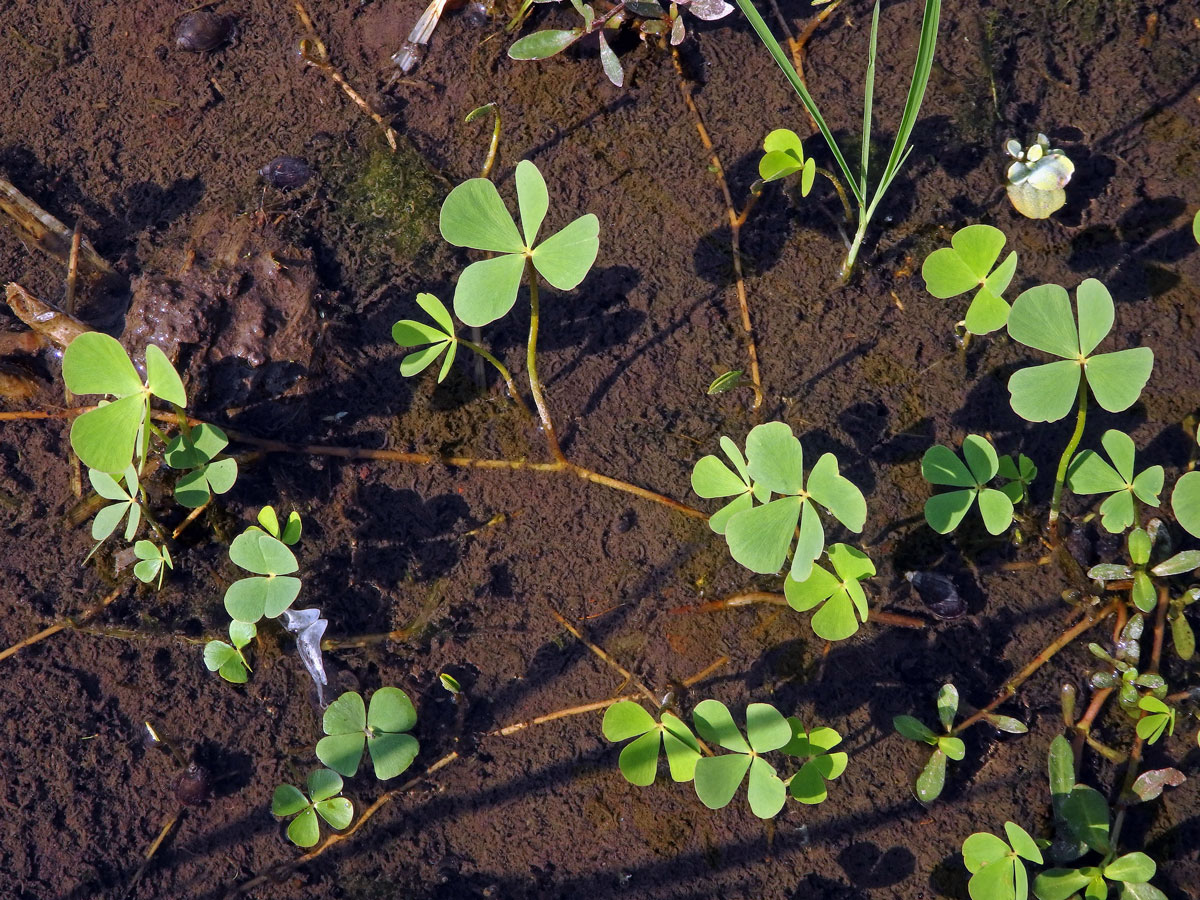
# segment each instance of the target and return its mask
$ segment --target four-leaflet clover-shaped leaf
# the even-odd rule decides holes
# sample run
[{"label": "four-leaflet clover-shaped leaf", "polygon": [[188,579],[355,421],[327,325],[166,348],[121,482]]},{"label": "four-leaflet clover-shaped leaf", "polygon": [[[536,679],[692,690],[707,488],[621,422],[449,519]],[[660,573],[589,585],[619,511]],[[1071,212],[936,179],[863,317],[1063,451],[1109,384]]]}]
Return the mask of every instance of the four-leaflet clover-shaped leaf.
[{"label": "four-leaflet clover-shaped leaf", "polygon": [[1101,444],[1111,460],[1112,466],[1092,450],[1085,450],[1076,456],[1067,472],[1068,485],[1073,492],[1084,495],[1105,493],[1109,495],[1100,506],[1101,524],[1109,533],[1120,533],[1135,523],[1134,496],[1149,506],[1157,508],[1164,481],[1163,466],[1155,465],[1134,475],[1135,447],[1133,439],[1121,431],[1109,430],[1102,436]]},{"label": "four-leaflet clover-shaped leaf", "polygon": [[295,816],[287,830],[287,837],[296,845],[305,848],[314,846],[319,839],[319,828],[318,815],[337,831],[349,826],[353,817],[353,806],[350,800],[339,795],[343,787],[343,780],[338,774],[327,769],[318,769],[309,774],[307,781],[308,796],[291,784],[278,785],[273,795],[271,808],[274,815],[282,817]]},{"label": "four-leaflet clover-shaped leaf", "polygon": [[102,542],[116,530],[122,519],[126,518],[125,541],[131,541],[141,521],[141,507],[138,500],[139,486],[136,469],[131,465],[123,473],[124,487],[109,474],[89,468],[88,476],[93,488],[100,497],[115,502],[102,508],[96,513],[91,530],[93,539]]},{"label": "four-leaflet clover-shaped leaf", "polygon": [[[796,582],[806,581],[824,547],[825,534],[816,506],[823,507],[851,531],[860,534],[866,519],[866,503],[860,490],[840,473],[836,457],[830,453],[822,455],[804,480],[802,446],[786,423],[776,422],[756,426],[746,437],[746,467],[740,467],[740,455],[731,454],[728,444],[722,443],[741,474],[729,473],[722,493],[716,493],[711,477],[717,466],[702,460],[706,469],[696,490],[712,491],[713,496],[727,496],[733,493],[751,494],[766,502],[757,506],[740,496],[718,513],[719,517],[736,504],[738,509],[721,521],[732,557],[751,571],[763,574],[777,573],[783,567],[799,526],[789,574]],[[771,494],[781,495],[776,499],[768,500]]]},{"label": "four-leaflet clover-shaped leaf", "polygon": [[1167,900],[1166,895],[1148,882],[1156,872],[1156,863],[1147,854],[1136,851],[1119,857],[1104,865],[1075,869],[1057,868],[1044,871],[1034,880],[1034,894],[1041,900],[1068,900],[1081,892],[1085,900],[1108,897],[1111,891],[1108,882],[1119,883],[1121,887],[1119,895],[1122,900]]},{"label": "four-leaflet clover-shaped leaf", "polygon": [[141,581],[148,584],[158,578],[157,588],[161,588],[166,569],[173,568],[173,563],[169,551],[165,545],[160,547],[150,540],[138,540],[134,546],[134,555],[138,561],[134,566],[134,574]]},{"label": "four-leaflet clover-shaped leaf", "polygon": [[876,574],[876,568],[864,552],[843,543],[834,543],[826,551],[834,573],[819,565],[814,565],[808,578],[802,582],[795,581],[790,574],[785,578],[784,591],[787,601],[792,608],[802,612],[824,604],[812,617],[811,624],[814,633],[826,640],[833,641],[845,639],[857,632],[860,622],[868,619],[868,604],[861,582]]},{"label": "four-leaflet clover-shaped leaf", "polygon": [[806,730],[798,718],[790,716],[787,720],[792,730],[792,739],[780,750],[785,754],[806,759],[799,771],[790,778],[787,785],[789,794],[800,803],[814,805],[823,802],[828,796],[826,783],[839,777],[846,770],[848,755],[843,751],[832,750],[842,742],[842,736],[833,728],[822,727]]},{"label": "four-leaflet clover-shaped leaf", "polygon": [[770,182],[782,179],[797,172],[801,173],[800,187],[802,196],[807,196],[812,188],[816,172],[815,160],[811,158],[806,159],[801,140],[796,133],[788,129],[775,129],[767,135],[763,142],[764,156],[759,160],[758,168],[760,179],[764,182]]},{"label": "four-leaflet clover-shaped leaf", "polygon": [[1100,406],[1110,412],[1122,412],[1135,402],[1149,378],[1153,365],[1153,353],[1150,348],[1140,347],[1100,354],[1092,353],[1111,330],[1114,322],[1114,304],[1106,287],[1096,279],[1086,279],[1076,291],[1076,316],[1072,314],[1069,297],[1065,288],[1052,284],[1040,285],[1024,292],[1014,302],[1008,321],[1008,334],[1019,343],[1063,358],[1058,361],[1017,370],[1008,382],[1012,408],[1020,416],[1030,422],[1056,421],[1067,415],[1080,392],[1082,378]]},{"label": "four-leaflet clover-shaped leaf", "polygon": [[250,667],[242,651],[256,635],[256,625],[232,621],[228,630],[231,643],[215,640],[209,641],[205,646],[203,653],[204,662],[209,671],[216,671],[224,680],[237,684],[247,683]]},{"label": "four-leaflet clover-shaped leaf", "polygon": [[79,459],[89,468],[112,474],[123,473],[133,460],[139,437],[145,442],[149,436],[146,429],[151,397],[156,396],[179,407],[186,406],[186,395],[181,379],[163,351],[155,345],[147,345],[145,355],[147,376],[145,384],[123,347],[113,337],[97,332],[86,332],[73,339],[63,355],[63,379],[71,393],[83,395],[100,394],[117,398],[82,414],[71,425],[70,442]]},{"label": "four-leaflet clover-shaped leaf", "polygon": [[171,440],[164,453],[164,460],[173,469],[192,469],[177,480],[174,491],[175,499],[185,507],[195,509],[204,505],[213,493],[219,495],[229,491],[237,479],[238,469],[236,460],[232,458],[218,460],[214,459],[229,443],[227,436],[219,427],[204,423],[188,429]]},{"label": "four-leaflet clover-shaped leaf", "polygon": [[252,526],[235,538],[230,547],[229,555],[234,564],[256,575],[235,582],[229,586],[224,597],[225,609],[234,620],[247,623],[254,623],[264,616],[271,618],[278,617],[297,597],[301,587],[301,579],[289,575],[299,569],[295,555],[283,542],[256,527]]},{"label": "four-leaflet clover-shaped leaf", "polygon": [[1006,483],[1002,484],[1000,489],[1015,505],[1028,497],[1028,488],[1036,478],[1038,469],[1031,459],[1021,452],[1016,460],[1008,453],[1000,457],[998,473],[1000,477],[1006,479]]},{"label": "four-leaflet clover-shaped leaf", "polygon": [[965,865],[972,876],[967,889],[972,900],[1026,900],[1029,893],[1029,879],[1023,860],[1039,864],[1043,863],[1042,853],[1033,838],[1021,827],[1007,820],[1004,825],[1008,841],[986,832],[972,834],[963,842],[962,851]]},{"label": "four-leaflet clover-shaped leaf", "polygon": [[999,472],[1000,464],[995,450],[985,438],[972,434],[964,439],[962,449],[966,466],[949,447],[934,445],[928,449],[922,459],[922,475],[930,484],[952,486],[960,489],[929,497],[925,505],[925,518],[929,525],[940,534],[946,534],[958,526],[976,499],[986,528],[993,536],[1001,533],[1012,523],[1014,511],[1012,499],[1003,490],[985,487]]},{"label": "four-leaflet clover-shaped leaf", "polygon": [[786,802],[787,788],[774,769],[760,754],[780,749],[792,740],[793,732],[788,720],[770,704],[752,703],[746,709],[746,738],[742,734],[725,705],[715,700],[704,700],[693,710],[693,718],[701,737],[734,752],[700,759],[696,763],[694,778],[697,797],[712,810],[728,805],[749,771],[747,797],[752,813],[761,818],[773,818]]},{"label": "four-leaflet clover-shaped leaf", "polygon": [[456,355],[458,344],[452,317],[444,304],[434,295],[427,293],[418,293],[416,298],[418,305],[435,321],[433,325],[421,321],[406,319],[398,321],[392,326],[392,338],[399,346],[407,348],[422,348],[405,356],[400,363],[401,374],[406,377],[414,376],[428,367],[441,353],[446,352],[436,381],[441,383],[449,372]]},{"label": "four-leaflet clover-shaped leaf", "polygon": [[1001,296],[1011,282],[1017,266],[1017,252],[1012,250],[999,266],[993,269],[1007,240],[1002,231],[989,225],[977,224],[960,229],[951,237],[951,247],[937,249],[927,257],[922,267],[922,275],[929,293],[939,299],[948,299],[977,288],[966,315],[964,324],[968,332],[980,335],[994,331],[1004,326],[1008,319],[1010,306]]},{"label": "four-leaflet clover-shaped leaf", "polygon": [[900,715],[893,718],[893,725],[897,732],[908,739],[935,747],[932,754],[914,783],[914,792],[920,802],[927,805],[937,798],[944,788],[947,759],[962,760],[965,755],[965,746],[962,740],[953,734],[953,721],[958,709],[959,697],[957,690],[952,684],[945,684],[939,691],[937,698],[938,717],[944,731],[941,735],[936,734],[921,721],[912,716]]},{"label": "four-leaflet clover-shaped leaf", "polygon": [[755,495],[762,503],[770,499],[769,491],[756,490],[747,470],[747,463],[740,450],[730,438],[723,435],[720,439],[720,446],[733,465],[733,470],[715,455],[704,456],[694,467],[691,478],[692,488],[696,494],[706,499],[730,497],[734,498],[709,518],[709,526],[716,534],[724,534],[728,521],[733,515],[751,508]]},{"label": "four-leaflet clover-shaped leaf", "polygon": [[660,724],[640,705],[632,701],[624,700],[608,708],[603,718],[602,732],[609,741],[616,742],[636,738],[623,748],[619,757],[618,765],[626,780],[637,786],[647,786],[653,783],[657,774],[660,746],[665,749],[672,779],[677,782],[687,782],[693,779],[697,762],[701,756],[700,748],[693,734],[684,722],[669,712],[662,712]]},{"label": "four-leaflet clover-shaped leaf", "polygon": [[597,257],[599,222],[594,213],[581,216],[545,240],[537,242],[538,231],[548,210],[548,193],[544,179],[534,163],[522,159],[516,167],[515,180],[521,223],[520,232],[491,180],[480,178],[471,179],[453,188],[442,205],[439,230],[446,241],[456,246],[494,252],[498,256],[470,264],[462,273],[455,289],[454,310],[461,322],[474,327],[486,325],[505,315],[514,305],[527,260],[546,281],[559,290],[572,290],[583,280]]},{"label": "four-leaflet clover-shaped leaf", "polygon": [[323,718],[323,729],[326,735],[316,745],[316,755],[323,763],[342,775],[352,777],[357,772],[365,745],[371,757],[375,774],[379,780],[386,780],[397,776],[409,767],[419,751],[419,742],[407,732],[416,724],[417,715],[412,703],[403,691],[395,687],[382,687],[372,695],[369,710],[358,692],[345,692],[326,708]]}]

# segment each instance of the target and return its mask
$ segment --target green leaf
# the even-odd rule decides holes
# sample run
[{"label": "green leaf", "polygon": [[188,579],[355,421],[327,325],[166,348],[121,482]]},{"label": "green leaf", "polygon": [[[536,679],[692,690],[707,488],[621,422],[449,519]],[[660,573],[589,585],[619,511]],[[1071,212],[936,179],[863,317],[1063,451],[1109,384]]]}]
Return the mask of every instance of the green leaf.
[{"label": "green leaf", "polygon": [[1021,417],[1032,422],[1048,422],[1060,420],[1071,411],[1078,393],[1081,374],[1080,364],[1072,360],[1064,360],[1021,369],[1013,373],[1008,382],[1011,408]]},{"label": "green leaf", "polygon": [[252,624],[243,623],[231,620],[228,630],[233,646],[239,649],[245,648],[255,637],[257,633],[256,627]]},{"label": "green leaf", "polygon": [[726,533],[728,521],[734,516],[743,511],[753,507],[753,499],[751,494],[747,492],[729,502],[710,517],[708,523],[711,530],[715,533],[722,535]]},{"label": "green leaf", "polygon": [[1075,457],[1068,469],[1068,485],[1073,492],[1082,495],[1123,491],[1127,485],[1121,475],[1098,454],[1090,450],[1084,450]]},{"label": "green leaf", "polygon": [[783,152],[789,154],[802,163],[805,159],[802,140],[795,132],[789,129],[780,128],[772,131],[763,139],[763,150],[768,153],[775,152]]},{"label": "green leaf", "polygon": [[719,809],[729,804],[751,765],[752,757],[743,753],[731,753],[713,757],[703,757],[697,761],[694,780],[697,796],[709,809]]},{"label": "green leaf", "polygon": [[800,443],[786,423],[772,422],[756,426],[750,431],[746,440],[746,457],[748,461],[748,474],[754,482],[762,485],[775,493],[785,495],[797,495],[804,489],[803,472],[803,451]]},{"label": "green leaf", "polygon": [[367,739],[367,749],[371,757],[375,775],[378,780],[387,780],[395,777],[407,770],[419,753],[419,742],[410,734],[384,732]]},{"label": "green leaf", "polygon": [[810,501],[804,500],[801,504],[801,510],[798,536],[789,573],[792,578],[798,581],[806,580],[811,572],[815,561],[820,555],[824,546],[824,531],[816,509]]},{"label": "green leaf", "polygon": [[353,805],[349,799],[342,797],[336,797],[330,799],[319,801],[314,804],[314,809],[334,830],[342,830],[349,826],[353,818]]},{"label": "green leaf", "polygon": [[146,346],[145,357],[147,372],[147,388],[156,396],[180,407],[186,406],[186,394],[180,376],[165,354],[158,346],[151,344]]},{"label": "green leaf", "polygon": [[773,767],[759,756],[753,759],[750,766],[747,793],[747,799],[752,812],[761,819],[772,819],[783,807],[786,801],[787,788],[777,775]]},{"label": "green leaf", "polygon": [[82,463],[92,469],[111,474],[123,472],[131,463],[146,407],[144,395],[132,394],[81,414],[71,423],[70,444]]},{"label": "green leaf", "polygon": [[213,640],[206,644],[203,653],[203,657],[206,668],[210,671],[216,671],[230,661],[238,657],[238,651],[230,645],[218,640]]},{"label": "green leaf", "polygon": [[781,748],[787,744],[792,738],[791,726],[783,715],[771,705],[763,703],[750,703],[746,710],[746,733],[750,746],[755,752],[760,754]]},{"label": "green leaf", "polygon": [[300,579],[289,576],[254,576],[239,580],[230,585],[224,596],[224,605],[231,618],[244,623],[254,623],[264,616],[274,618],[282,614],[298,596],[301,586]]},{"label": "green leaf", "polygon": [[965,744],[960,738],[942,735],[938,738],[937,747],[950,759],[957,761],[961,761],[965,755]]},{"label": "green leaf", "polygon": [[936,745],[937,737],[933,731],[916,718],[908,715],[900,715],[893,718],[893,726],[898,733],[911,740]]},{"label": "green leaf", "polygon": [[602,723],[602,732],[606,739],[612,742],[618,742],[646,733],[655,728],[656,724],[652,716],[639,704],[629,700],[623,700],[607,708]]},{"label": "green leaf", "polygon": [[289,825],[287,832],[288,838],[299,847],[306,848],[314,846],[319,839],[319,825],[315,811],[310,807],[301,812]]},{"label": "green leaf", "polygon": [[286,545],[295,545],[300,539],[302,532],[302,523],[300,515],[295,511],[291,511],[288,516],[287,521],[282,533],[279,537]]},{"label": "green leaf", "polygon": [[929,759],[918,776],[914,788],[917,799],[923,804],[927,805],[936,800],[944,788],[947,755],[939,748],[934,750]]},{"label": "green leaf", "polygon": [[827,799],[828,793],[825,780],[816,765],[810,761],[803,766],[790,781],[788,787],[790,795],[799,802],[808,805],[816,805]]},{"label": "green leaf", "polygon": [[599,220],[594,214],[587,214],[575,220],[537,246],[533,251],[531,258],[535,268],[553,287],[564,291],[573,289],[581,283],[596,260],[599,247]]},{"label": "green leaf", "polygon": [[1083,281],[1076,290],[1076,297],[1079,325],[1079,344],[1081,353],[1088,357],[1092,352],[1111,331],[1114,321],[1114,305],[1110,294],[1105,286],[1093,277]]},{"label": "green leaf", "polygon": [[514,306],[525,267],[525,256],[518,254],[507,254],[472,263],[462,273],[456,286],[453,302],[455,313],[462,322],[473,327],[482,327],[506,315]]},{"label": "green leaf", "polygon": [[271,808],[272,814],[278,816],[286,816],[293,815],[308,807],[308,801],[304,794],[297,788],[289,784],[282,784],[277,787],[273,794]]},{"label": "green leaf", "polygon": [[653,783],[656,777],[661,740],[659,731],[655,729],[632,741],[622,749],[618,762],[619,768],[626,780],[637,786],[645,787]]},{"label": "green leaf", "polygon": [[234,538],[229,551],[230,558],[237,566],[259,575],[273,575],[288,574],[298,570],[298,564],[291,550],[279,540],[257,529],[251,528]]},{"label": "green leaf", "polygon": [[1014,507],[1012,501],[1006,494],[999,490],[987,488],[979,492],[978,499],[979,509],[987,531],[993,535],[998,535],[1005,531],[1012,523],[1014,515]]},{"label": "green leaf", "polygon": [[1097,852],[1107,853],[1109,849],[1108,833],[1109,833],[1108,805],[1104,796],[1097,791],[1084,785],[1076,785],[1062,802],[1062,814],[1068,826],[1075,837]]},{"label": "green leaf", "polygon": [[[743,737],[727,707],[719,701],[707,699],[697,705],[693,711],[693,718],[702,737],[727,749],[743,754],[749,753],[752,749]],[[784,739],[785,744],[790,737],[789,727],[789,737]]]},{"label": "green leaf", "polygon": [[691,480],[692,489],[699,496],[706,499],[726,497],[749,492],[751,486],[742,477],[734,472],[716,455],[708,455],[698,461],[692,471]]},{"label": "green leaf", "polygon": [[142,381],[125,350],[117,340],[108,335],[97,332],[86,332],[73,339],[64,352],[62,364],[64,382],[72,393],[81,395],[100,394],[123,397],[142,393],[144,388]]},{"label": "green leaf", "polygon": [[1159,507],[1159,496],[1164,484],[1164,471],[1162,465],[1155,465],[1144,470],[1133,479],[1132,487],[1134,495],[1145,504],[1152,507]]},{"label": "green leaf", "polygon": [[1153,351],[1146,347],[1139,347],[1090,357],[1085,365],[1088,384],[1097,403],[1108,412],[1121,412],[1133,405],[1147,382],[1153,367]]},{"label": "green leaf", "polygon": [[[972,900],[1027,900],[1027,878],[1024,874],[1024,866],[1012,856],[1006,856],[982,867],[968,882],[968,892]],[[1018,891],[1018,881],[1024,886],[1024,891]]]},{"label": "green leaf", "polygon": [[[687,782],[693,780],[696,763],[702,757],[697,743],[685,725],[669,713],[663,713],[663,719],[665,727],[662,735],[664,748],[667,755],[671,777],[676,782]],[[673,718],[680,728],[673,724],[667,724]],[[686,734],[686,740],[679,735]]]},{"label": "green leaf", "polygon": [[411,701],[405,693],[397,687],[386,686],[380,688],[372,695],[366,720],[367,726],[374,730],[394,733],[410,731],[417,723],[417,713]]},{"label": "green leaf", "polygon": [[764,183],[768,183],[785,178],[804,169],[804,164],[788,153],[780,152],[767,152],[760,160],[758,166],[759,177]]},{"label": "green leaf", "polygon": [[851,482],[840,474],[837,460],[830,452],[821,456],[809,474],[807,489],[812,499],[825,508],[840,522],[853,533],[861,533],[865,523],[866,513],[866,503],[861,491]]},{"label": "green leaf", "polygon": [[[439,226],[442,237],[451,245],[508,254],[522,254],[526,247],[510,214],[493,183],[486,178],[472,178],[458,185],[450,191],[442,205]],[[456,295],[456,312],[458,303]]]},{"label": "green leaf", "polygon": [[364,732],[367,725],[365,704],[362,697],[359,693],[351,691],[342,694],[326,708],[323,715],[322,726],[326,735],[334,735],[358,733]]},{"label": "green leaf", "polygon": [[839,579],[822,567],[814,565],[809,578],[802,582],[795,581],[789,573],[785,578],[784,585],[785,598],[790,606],[797,611],[804,612],[812,609],[832,596],[840,587]]},{"label": "green leaf", "polygon": [[[1010,308],[1006,301],[987,286],[978,291],[969,306],[964,321],[964,326],[968,332],[978,335],[985,335],[1004,327],[1008,319]],[[1016,255],[1015,251],[1009,256],[1015,270]]]},{"label": "green leaf", "polygon": [[939,299],[951,298],[983,284],[996,261],[1005,243],[1005,236],[1000,230],[988,225],[977,224],[960,229],[951,238],[951,247],[935,250],[925,261],[922,267],[922,275],[929,293]]},{"label": "green leaf", "polygon": [[548,29],[532,33],[514,42],[508,50],[508,55],[511,59],[522,60],[537,60],[549,58],[563,51],[577,40],[582,34],[581,28],[566,30],[558,30]]},{"label": "green leaf", "polygon": [[186,434],[181,433],[171,440],[164,453],[164,459],[170,467],[178,469],[191,469],[205,465],[228,446],[229,441],[225,433],[218,427],[203,423],[189,429]]},{"label": "green leaf", "polygon": [[[737,562],[754,572],[762,574],[775,574],[783,567],[800,516],[801,502],[797,497],[785,497],[760,506],[743,510],[730,517],[725,525],[725,533],[731,555]],[[810,561],[820,552],[819,548]]]},{"label": "green leaf", "polygon": [[1041,900],[1066,900],[1078,891],[1087,886],[1092,880],[1091,870],[1052,869],[1041,873],[1035,879],[1033,888],[1036,896]]},{"label": "green leaf", "polygon": [[1004,828],[1010,844],[1015,852],[1020,856],[1032,862],[1039,864],[1043,864],[1043,856],[1035,841],[1024,829],[1012,822],[1006,822]]},{"label": "green leaf", "polygon": [[944,730],[950,733],[959,704],[959,694],[956,687],[952,684],[945,684],[939,690],[936,701],[938,716]]},{"label": "green leaf", "polygon": [[1134,573],[1134,582],[1131,595],[1135,605],[1144,612],[1151,612],[1155,607],[1157,599],[1153,584],[1145,572],[1140,570]]},{"label": "green leaf", "polygon": [[1009,855],[1010,848],[1002,839],[995,835],[985,832],[971,834],[963,843],[962,852],[965,866],[970,873],[976,873],[986,866],[1001,860]]},{"label": "green leaf", "polygon": [[859,616],[866,621],[866,607],[865,596],[857,582],[849,582],[845,588],[839,588],[833,595],[812,617],[811,626],[816,635],[827,641],[837,641],[846,639],[856,633],[859,628]]},{"label": "green leaf", "polygon": [[315,769],[308,775],[307,784],[309,795],[313,801],[319,801],[326,800],[339,794],[343,787],[343,780],[337,773],[326,769]]},{"label": "green leaf", "polygon": [[1171,503],[1174,516],[1179,525],[1192,536],[1200,538],[1200,471],[1187,472],[1179,478],[1173,490]]},{"label": "green leaf", "polygon": [[963,440],[963,454],[976,484],[984,485],[997,475],[999,465],[997,454],[991,443],[981,436],[974,434],[970,434]]},{"label": "green leaf", "polygon": [[1181,551],[1154,567],[1151,571],[1154,575],[1161,577],[1171,576],[1185,573],[1200,569],[1200,551],[1196,550]]},{"label": "green leaf", "polygon": [[1141,883],[1121,882],[1120,900],[1168,900],[1165,894],[1154,886],[1147,883]]},{"label": "green leaf", "polygon": [[922,477],[931,484],[967,488],[976,486],[976,480],[956,454],[948,447],[941,445],[933,445],[923,454],[921,466]]},{"label": "green leaf", "polygon": [[954,530],[961,522],[975,500],[976,494],[975,490],[960,490],[931,496],[924,505],[924,513],[927,523],[938,533],[945,534]]},{"label": "green leaf", "polygon": [[1028,290],[1019,295],[1013,303],[1008,322],[1008,330],[1010,337],[1022,344],[1070,360],[1076,359],[1080,352],[1079,336],[1067,291],[1059,285],[1045,284]]},{"label": "green leaf", "polygon": [[416,296],[416,302],[437,324],[447,336],[453,338],[455,332],[453,320],[449,311],[439,298],[432,294],[423,292],[419,292]]},{"label": "green leaf", "polygon": [[352,777],[357,773],[366,740],[365,734],[360,732],[356,734],[334,734],[321,738],[316,745],[316,756],[324,765],[346,777]]},{"label": "green leaf", "polygon": [[516,165],[515,180],[521,224],[526,247],[534,247],[539,230],[548,210],[549,200],[545,181],[536,165],[528,160],[520,160]]}]

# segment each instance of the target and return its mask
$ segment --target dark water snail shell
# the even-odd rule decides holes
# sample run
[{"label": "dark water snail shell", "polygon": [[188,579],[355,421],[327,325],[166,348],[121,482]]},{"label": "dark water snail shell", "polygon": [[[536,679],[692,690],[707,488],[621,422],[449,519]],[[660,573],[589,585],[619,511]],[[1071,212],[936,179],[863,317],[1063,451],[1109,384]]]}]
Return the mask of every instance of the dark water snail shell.
[{"label": "dark water snail shell", "polygon": [[961,618],[967,611],[967,605],[961,598],[953,581],[948,577],[939,573],[931,572],[911,571],[905,573],[905,577],[910,583],[926,607],[937,618],[947,620]]},{"label": "dark water snail shell", "polygon": [[274,187],[285,191],[299,188],[305,185],[314,175],[312,168],[303,160],[296,157],[280,156],[262,166],[259,173],[264,180]]},{"label": "dark water snail shell", "polygon": [[228,43],[233,36],[234,26],[232,18],[207,10],[201,10],[186,14],[178,20],[175,29],[175,45],[180,50],[199,53],[213,51]]},{"label": "dark water snail shell", "polygon": [[187,805],[200,805],[208,801],[211,791],[211,779],[207,770],[198,763],[193,761],[177,779],[175,783],[175,795],[180,802]]}]

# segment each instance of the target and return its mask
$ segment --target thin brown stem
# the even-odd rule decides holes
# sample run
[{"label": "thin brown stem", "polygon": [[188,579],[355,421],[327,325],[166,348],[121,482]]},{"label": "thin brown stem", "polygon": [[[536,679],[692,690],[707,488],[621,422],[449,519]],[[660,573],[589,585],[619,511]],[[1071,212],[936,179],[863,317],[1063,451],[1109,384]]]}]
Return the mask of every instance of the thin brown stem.
[{"label": "thin brown stem", "polygon": [[[758,604],[782,606],[788,605],[785,595],[772,592],[745,592],[730,597],[693,606],[677,607],[669,611],[675,613],[702,612],[710,612],[736,608]],[[925,628],[928,623],[916,617],[880,610],[871,610],[867,621],[882,625],[919,629]]]},{"label": "thin brown stem", "polygon": [[1086,631],[1116,612],[1122,601],[1115,599],[1093,616],[1086,616],[1080,621],[1067,628],[1003,686],[999,693],[987,706],[968,717],[952,729],[952,734],[958,734],[975,724],[983,720],[999,706],[1013,696],[1021,685],[1060,650]]},{"label": "thin brown stem", "polygon": [[528,720],[511,724],[492,732],[488,732],[486,736],[507,736],[530,727],[568,717],[589,712],[605,709],[619,702],[626,700],[636,700],[640,695],[635,693],[622,695],[604,700],[563,709]]},{"label": "thin brown stem", "polygon": [[66,629],[74,627],[96,616],[120,596],[124,589],[124,585],[115,588],[95,605],[77,616],[65,619],[19,641],[0,652],[0,661],[14,655],[21,650],[57,633]]},{"label": "thin brown stem", "polygon": [[647,687],[628,670],[623,667],[618,663],[602,648],[587,639],[578,628],[571,623],[556,610],[551,607],[549,611],[555,619],[596,656],[616,671],[624,678],[626,684],[631,684],[655,707],[659,706],[659,701]]},{"label": "thin brown stem", "polygon": [[538,275],[532,264],[532,257],[526,260],[526,271],[530,293],[530,327],[527,348],[527,371],[531,392],[551,454],[559,465],[567,465],[567,461],[562,451],[543,393],[537,369],[536,351],[540,314]]}]

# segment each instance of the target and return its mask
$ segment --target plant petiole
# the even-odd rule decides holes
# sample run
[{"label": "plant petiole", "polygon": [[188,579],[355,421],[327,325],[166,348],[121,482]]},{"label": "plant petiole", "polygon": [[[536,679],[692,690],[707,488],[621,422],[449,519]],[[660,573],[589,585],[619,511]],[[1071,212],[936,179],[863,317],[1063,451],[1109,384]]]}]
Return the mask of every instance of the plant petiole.
[{"label": "plant petiole", "polygon": [[1068,468],[1082,437],[1085,425],[1087,408],[1088,384],[1086,379],[1081,378],[1079,388],[1076,426],[1071,438],[1065,448],[1057,469],[1048,521],[1050,543],[1052,547],[1059,543],[1059,528],[1058,523],[1062,491],[1065,483]]}]

